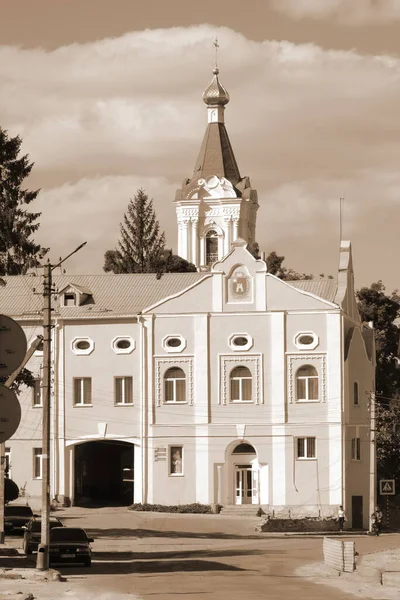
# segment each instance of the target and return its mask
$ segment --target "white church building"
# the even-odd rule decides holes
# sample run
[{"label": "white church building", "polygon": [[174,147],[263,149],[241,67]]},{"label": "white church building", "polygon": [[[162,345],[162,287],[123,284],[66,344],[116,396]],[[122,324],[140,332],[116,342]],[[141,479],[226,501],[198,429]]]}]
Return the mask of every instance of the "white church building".
[{"label": "white church building", "polygon": [[[241,176],[224,123],[224,109],[230,98],[215,72],[211,83],[203,95],[208,114],[208,124],[192,177],[185,180],[174,198],[178,225],[178,254],[197,265],[198,273],[114,275],[62,275],[53,277],[58,293],[53,312],[51,426],[51,496],[62,503],[93,504],[144,502],[164,504],[218,503],[224,506],[250,504],[271,511],[305,515],[333,515],[343,503],[352,527],[368,525],[369,500],[370,394],[374,389],[375,355],[373,330],[361,322],[355,302],[351,243],[341,243],[337,278],[285,282],[268,273],[265,261],[255,259],[245,247],[255,240],[258,199],[248,177]],[[10,473],[28,499],[37,500],[41,492],[41,374],[42,350],[38,350],[28,364],[37,379],[34,390],[25,389],[20,397],[23,413],[19,429],[6,444]],[[0,298],[0,312],[15,318],[24,328],[29,342],[42,331],[41,280],[35,276],[7,277]]]}]

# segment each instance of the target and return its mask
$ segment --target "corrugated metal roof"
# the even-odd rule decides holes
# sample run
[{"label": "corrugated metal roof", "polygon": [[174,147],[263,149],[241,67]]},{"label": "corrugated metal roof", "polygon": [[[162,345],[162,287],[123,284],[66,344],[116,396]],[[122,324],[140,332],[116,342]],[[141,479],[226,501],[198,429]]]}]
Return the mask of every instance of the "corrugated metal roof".
[{"label": "corrugated metal roof", "polygon": [[337,281],[333,279],[321,279],[319,280],[291,280],[285,282],[292,286],[312,294],[330,302],[334,302],[335,300],[337,289]]},{"label": "corrugated metal roof", "polygon": [[[206,273],[164,273],[158,280],[156,274],[127,274],[121,275],[111,274],[89,275],[53,275],[53,282],[56,290],[65,289],[69,284],[89,289],[93,295],[80,307],[61,307],[56,300],[54,306],[57,310],[57,314],[63,318],[83,318],[99,316],[134,315],[139,313],[144,309],[166,298],[182,291],[210,275]],[[7,282],[5,286],[0,289],[0,313],[21,319],[34,319],[41,315],[43,301],[42,294],[43,277],[31,276],[10,276],[2,278]]]}]

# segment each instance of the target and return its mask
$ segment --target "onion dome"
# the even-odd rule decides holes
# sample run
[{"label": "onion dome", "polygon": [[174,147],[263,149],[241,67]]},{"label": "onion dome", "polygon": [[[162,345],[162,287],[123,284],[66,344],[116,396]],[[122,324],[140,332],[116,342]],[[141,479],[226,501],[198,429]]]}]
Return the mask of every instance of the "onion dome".
[{"label": "onion dome", "polygon": [[225,88],[220,84],[218,77],[219,72],[218,68],[213,69],[214,76],[211,82],[203,94],[203,102],[209,106],[214,106],[218,105],[223,106],[227,104],[230,99],[229,94]]}]

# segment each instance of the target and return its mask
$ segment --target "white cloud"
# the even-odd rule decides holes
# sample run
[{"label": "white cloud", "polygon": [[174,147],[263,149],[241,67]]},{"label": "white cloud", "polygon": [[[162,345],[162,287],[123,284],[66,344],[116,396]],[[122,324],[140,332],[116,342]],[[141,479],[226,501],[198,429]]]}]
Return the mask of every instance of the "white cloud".
[{"label": "white cloud", "polygon": [[[40,243],[51,246],[57,258],[86,238],[90,244],[67,267],[79,271],[101,270],[104,250],[114,246],[118,235],[118,226],[129,199],[142,186],[154,199],[161,226],[166,229],[169,244],[176,249],[175,190],[185,178],[191,175],[206,124],[206,110],[200,98],[212,75],[214,27],[204,26],[139,32],[86,44],[68,46],[49,52],[0,46],[1,125],[24,138],[23,149],[35,162],[31,185],[43,189],[33,209],[43,210]],[[400,60],[394,57],[361,56],[355,52],[324,50],[312,44],[297,45],[287,42],[254,42],[224,27],[217,32],[220,40],[220,78],[232,97],[226,111],[227,127],[242,175],[249,175],[259,193],[258,240],[267,251],[275,248],[293,260],[304,259],[304,265],[294,265],[300,270],[325,270],[319,262],[336,260],[337,200],[348,189],[356,210],[347,214],[349,231],[366,257],[372,255],[368,231],[373,231],[374,241],[386,247],[393,243],[387,231],[397,238],[394,225],[399,216],[400,187],[397,175],[400,152],[400,128],[397,109],[400,104]],[[373,257],[361,277],[385,277],[381,261]],[[323,249],[311,257],[316,240],[322,241]],[[392,213],[386,222],[379,206]],[[377,220],[383,224],[379,231],[375,227]],[[388,277],[394,278],[393,272],[387,267]],[[375,259],[377,274],[372,267]]]},{"label": "white cloud", "polygon": [[309,18],[314,19],[333,19],[339,22],[343,25],[354,26],[361,26],[371,24],[389,24],[396,20],[400,20],[400,4],[398,0],[271,0],[271,5],[274,9],[291,17],[297,19]]}]

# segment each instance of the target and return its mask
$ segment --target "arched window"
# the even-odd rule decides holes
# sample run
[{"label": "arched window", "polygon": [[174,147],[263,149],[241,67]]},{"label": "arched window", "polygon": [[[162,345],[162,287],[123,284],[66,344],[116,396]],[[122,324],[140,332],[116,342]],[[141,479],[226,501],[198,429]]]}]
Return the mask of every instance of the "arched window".
[{"label": "arched window", "polygon": [[218,233],[214,230],[209,230],[206,235],[206,264],[209,265],[218,260]]},{"label": "arched window", "polygon": [[232,370],[230,376],[230,380],[231,402],[248,402],[252,401],[252,376],[250,371],[247,367],[239,366]]},{"label": "arched window", "polygon": [[319,397],[318,374],[317,370],[312,365],[306,365],[299,368],[296,374],[296,398],[298,402],[307,401],[318,401]]},{"label": "arched window", "polygon": [[186,402],[186,377],[184,371],[180,368],[176,367],[172,367],[165,372],[164,379],[165,402]]}]

